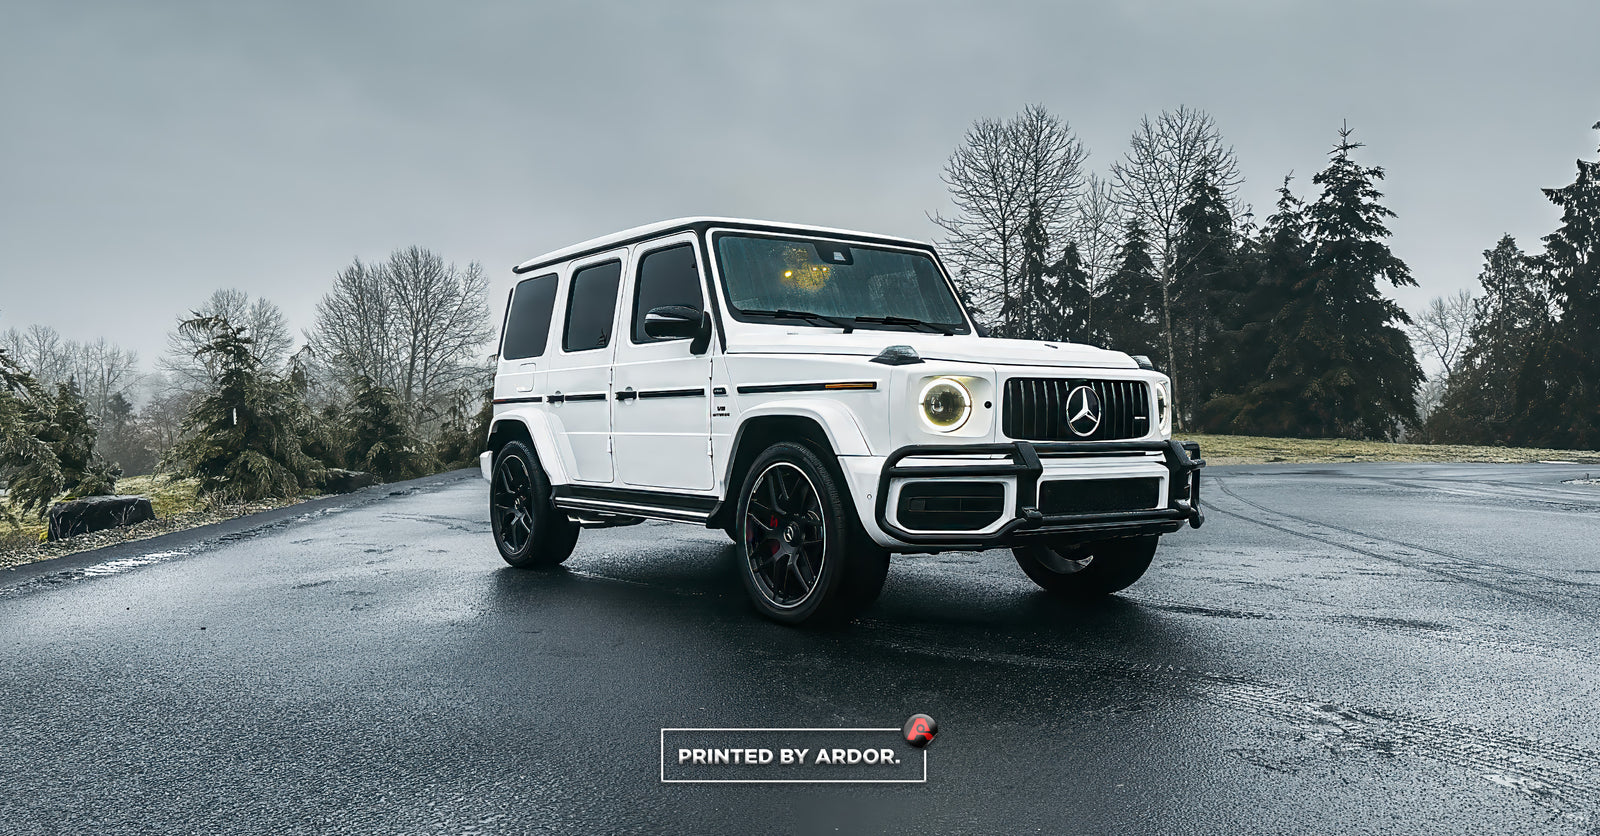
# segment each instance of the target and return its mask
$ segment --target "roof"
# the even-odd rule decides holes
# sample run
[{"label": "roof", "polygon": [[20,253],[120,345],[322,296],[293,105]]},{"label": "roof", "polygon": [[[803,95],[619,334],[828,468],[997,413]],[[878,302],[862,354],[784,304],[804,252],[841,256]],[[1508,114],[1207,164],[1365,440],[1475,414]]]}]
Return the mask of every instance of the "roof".
[{"label": "roof", "polygon": [[930,243],[899,237],[842,229],[759,220],[704,216],[692,216],[657,222],[594,238],[540,255],[513,267],[513,273],[525,273],[543,266],[684,230],[702,230],[713,227],[724,227],[765,231],[824,235],[892,244],[928,247]]}]

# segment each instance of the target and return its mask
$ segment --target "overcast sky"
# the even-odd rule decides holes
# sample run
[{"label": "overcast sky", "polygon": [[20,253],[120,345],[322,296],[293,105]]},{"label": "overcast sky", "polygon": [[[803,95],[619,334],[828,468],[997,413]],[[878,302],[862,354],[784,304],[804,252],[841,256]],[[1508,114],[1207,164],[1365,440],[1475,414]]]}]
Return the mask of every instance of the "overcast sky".
[{"label": "overcast sky", "polygon": [[1532,251],[1558,218],[1538,189],[1571,183],[1577,158],[1594,159],[1600,106],[1600,5],[1592,1],[1503,3],[1244,0],[1104,3],[604,2],[315,3],[7,2],[0,16],[0,328],[44,322],[73,339],[110,338],[154,361],[177,314],[225,286],[279,302],[297,332],[308,327],[333,274],[356,257],[378,260],[400,245],[424,245],[457,262],[481,261],[503,296],[512,263],[595,235],[683,214],[735,215],[849,227],[929,239],[938,233],[924,213],[948,208],[939,171],[973,119],[1010,116],[1035,101],[1068,122],[1090,148],[1089,167],[1104,173],[1141,117],[1183,104],[1209,111],[1237,153],[1246,181],[1243,197],[1265,217],[1280,179],[1292,169],[1303,193],[1346,119],[1364,144],[1360,160],[1386,167],[1395,247],[1422,285],[1397,297],[1413,310],[1431,296],[1472,285],[1484,251],[1508,231]]}]

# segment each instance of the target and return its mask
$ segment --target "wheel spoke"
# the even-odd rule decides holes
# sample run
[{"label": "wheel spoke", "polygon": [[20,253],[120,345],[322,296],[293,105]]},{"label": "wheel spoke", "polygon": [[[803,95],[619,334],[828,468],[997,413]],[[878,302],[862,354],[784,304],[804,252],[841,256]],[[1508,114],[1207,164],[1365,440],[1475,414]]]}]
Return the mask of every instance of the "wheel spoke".
[{"label": "wheel spoke", "polygon": [[796,559],[791,561],[790,566],[791,572],[800,585],[802,594],[809,591],[814,586],[816,579],[815,571],[811,569],[810,560],[800,560],[801,554],[796,554]]},{"label": "wheel spoke", "polygon": [[807,515],[815,508],[819,508],[816,495],[809,481],[800,477],[797,482],[794,498],[796,512],[802,515]]},{"label": "wheel spoke", "polygon": [[782,513],[783,509],[777,493],[777,487],[778,477],[775,473],[764,478],[768,502],[768,507],[776,514]]}]

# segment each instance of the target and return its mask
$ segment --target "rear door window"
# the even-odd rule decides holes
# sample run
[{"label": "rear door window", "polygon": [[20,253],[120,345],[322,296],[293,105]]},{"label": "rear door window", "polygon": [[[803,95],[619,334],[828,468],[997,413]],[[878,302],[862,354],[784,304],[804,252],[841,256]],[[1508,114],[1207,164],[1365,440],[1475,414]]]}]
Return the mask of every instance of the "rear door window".
[{"label": "rear door window", "polygon": [[557,287],[557,275],[552,273],[524,280],[517,285],[510,303],[506,319],[501,357],[507,360],[528,359],[542,356],[547,345]]},{"label": "rear door window", "polygon": [[563,345],[565,351],[574,352],[602,348],[609,345],[622,266],[620,261],[612,261],[582,268],[573,275],[568,305]]}]

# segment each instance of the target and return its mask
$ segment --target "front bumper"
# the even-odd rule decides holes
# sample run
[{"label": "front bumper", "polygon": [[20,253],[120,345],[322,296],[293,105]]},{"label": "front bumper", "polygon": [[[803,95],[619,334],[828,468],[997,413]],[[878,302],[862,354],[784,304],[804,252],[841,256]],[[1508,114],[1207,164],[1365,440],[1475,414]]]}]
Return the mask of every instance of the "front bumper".
[{"label": "front bumper", "polygon": [[[883,463],[875,493],[874,521],[885,534],[910,546],[946,549],[983,549],[1019,545],[1035,540],[1084,541],[1167,533],[1178,530],[1185,522],[1197,529],[1205,520],[1199,506],[1199,470],[1205,466],[1197,442],[1163,441],[1057,442],[1044,443],[1018,442],[976,445],[912,445],[895,450]],[[1045,514],[1038,509],[1039,481],[1046,470],[1045,461],[1084,459],[1100,463],[1126,456],[1154,460],[1152,453],[1160,453],[1159,463],[1168,473],[1163,507],[1132,511]],[[888,507],[894,480],[928,480],[982,477],[1015,479],[1014,504],[1009,519],[992,531],[939,533],[905,530],[889,518]],[[983,456],[972,464],[904,465],[900,463],[911,457],[956,457]]]}]

